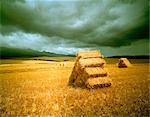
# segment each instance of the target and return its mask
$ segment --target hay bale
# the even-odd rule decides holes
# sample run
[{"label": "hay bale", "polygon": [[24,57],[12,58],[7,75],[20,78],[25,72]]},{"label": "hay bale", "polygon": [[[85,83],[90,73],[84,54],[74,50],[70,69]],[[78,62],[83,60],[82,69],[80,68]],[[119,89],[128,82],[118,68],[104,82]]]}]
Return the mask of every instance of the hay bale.
[{"label": "hay bale", "polygon": [[80,58],[102,58],[103,56],[98,50],[95,50],[91,51],[81,51],[77,53],[77,57]]},{"label": "hay bale", "polygon": [[79,66],[83,67],[81,68],[90,67],[98,67],[99,66],[100,67],[104,67],[102,66],[106,63],[104,59],[100,58],[92,58],[82,59],[82,57],[79,61]]},{"label": "hay bale", "polygon": [[102,59],[102,56],[100,52],[98,51],[89,51],[87,52],[79,52],[77,55],[75,63],[71,74],[69,80],[69,85],[71,85],[83,87],[89,87],[102,86],[100,85],[106,86],[110,86],[111,82],[111,79],[106,76],[108,75],[105,69],[104,70],[104,66],[106,63],[104,59]]},{"label": "hay bale", "polygon": [[97,77],[95,78],[91,78],[87,79],[86,83],[85,84],[87,88],[93,88],[100,87],[104,87],[111,86],[111,84],[112,80],[108,77],[103,78],[101,77]]},{"label": "hay bale", "polygon": [[131,64],[127,58],[120,58],[119,60],[118,67],[121,68],[126,68],[131,66]]},{"label": "hay bale", "polygon": [[107,73],[105,69],[100,67],[86,67],[84,71],[85,73],[85,75],[86,73],[88,77],[102,77],[107,76]]}]

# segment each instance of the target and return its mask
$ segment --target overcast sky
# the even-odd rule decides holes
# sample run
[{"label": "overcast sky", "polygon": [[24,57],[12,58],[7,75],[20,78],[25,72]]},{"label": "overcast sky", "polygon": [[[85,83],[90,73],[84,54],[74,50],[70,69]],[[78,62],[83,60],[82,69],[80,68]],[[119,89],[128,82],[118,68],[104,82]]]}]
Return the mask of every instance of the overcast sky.
[{"label": "overcast sky", "polygon": [[0,10],[1,14],[0,20],[0,46],[14,48],[29,49],[65,54],[73,54],[77,51],[80,50],[99,49],[105,56],[120,55],[149,55],[149,13],[148,0],[1,0],[1,6]]}]

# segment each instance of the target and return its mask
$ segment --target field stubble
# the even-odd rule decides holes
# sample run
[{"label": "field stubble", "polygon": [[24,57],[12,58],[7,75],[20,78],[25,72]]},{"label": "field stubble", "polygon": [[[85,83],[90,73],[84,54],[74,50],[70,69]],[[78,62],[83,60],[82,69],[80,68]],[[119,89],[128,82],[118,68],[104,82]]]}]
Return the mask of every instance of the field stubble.
[{"label": "field stubble", "polygon": [[80,116],[93,117],[100,116],[104,117],[109,116],[138,116],[148,116],[149,100],[149,81],[148,77],[149,73],[149,64],[135,64],[129,68],[119,69],[115,64],[111,64],[105,65],[113,82],[112,86],[108,88],[93,89],[91,90],[80,88],[70,87],[67,85],[73,66],[73,62],[59,62],[39,61],[35,61],[29,60],[23,62],[19,64],[4,64],[0,65],[0,116],[28,116],[26,115],[36,116],[34,115],[61,117]]}]

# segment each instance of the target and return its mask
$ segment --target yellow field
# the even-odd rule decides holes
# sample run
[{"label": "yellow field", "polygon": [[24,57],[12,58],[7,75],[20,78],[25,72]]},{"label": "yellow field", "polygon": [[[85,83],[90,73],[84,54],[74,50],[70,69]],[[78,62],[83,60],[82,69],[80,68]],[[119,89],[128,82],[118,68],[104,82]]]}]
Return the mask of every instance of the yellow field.
[{"label": "yellow field", "polygon": [[14,64],[1,64],[0,67],[0,116],[4,117],[13,116],[35,116],[39,115],[42,117],[48,116],[53,117],[95,117],[99,116],[106,117],[112,116],[114,117],[119,116],[117,117],[126,116],[124,117],[133,116],[148,116],[149,100],[149,78],[149,63],[141,64],[133,64],[133,66],[129,68],[117,68],[116,64],[107,64],[106,67],[113,82],[112,86],[108,88],[93,89],[91,90],[79,88],[70,87],[67,85],[74,62],[52,62],[48,61],[28,60],[23,60],[25,61],[14,62]]}]

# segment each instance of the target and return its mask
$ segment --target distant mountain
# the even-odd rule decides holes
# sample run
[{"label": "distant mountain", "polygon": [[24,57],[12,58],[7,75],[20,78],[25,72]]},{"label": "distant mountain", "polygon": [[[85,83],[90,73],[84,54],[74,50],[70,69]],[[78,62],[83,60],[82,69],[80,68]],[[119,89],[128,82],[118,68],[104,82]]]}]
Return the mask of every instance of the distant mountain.
[{"label": "distant mountain", "polygon": [[[44,52],[46,51],[41,52],[29,49],[25,49],[13,48],[0,47],[0,58],[7,58],[22,57],[39,57],[43,56],[52,57],[63,57],[61,56],[75,57],[75,55],[71,55],[57,54],[49,52]],[[150,57],[150,56],[112,56],[108,57],[105,58],[122,58],[137,59],[149,59]]]},{"label": "distant mountain", "polygon": [[41,56],[56,57],[62,56],[66,56],[68,55],[58,54],[47,52],[41,52],[29,49],[24,49],[12,48],[0,47],[0,56],[1,58],[5,58],[20,57],[36,57]]},{"label": "distant mountain", "polygon": [[134,56],[116,56],[106,57],[109,58],[123,58],[136,59],[149,59],[150,57],[150,56],[146,55],[137,55],[139,56],[136,55]]}]

